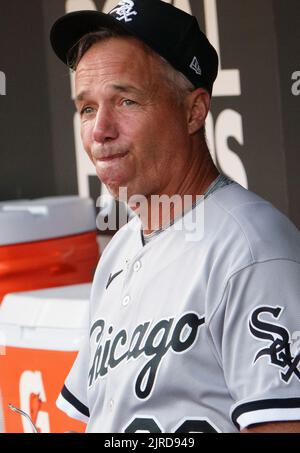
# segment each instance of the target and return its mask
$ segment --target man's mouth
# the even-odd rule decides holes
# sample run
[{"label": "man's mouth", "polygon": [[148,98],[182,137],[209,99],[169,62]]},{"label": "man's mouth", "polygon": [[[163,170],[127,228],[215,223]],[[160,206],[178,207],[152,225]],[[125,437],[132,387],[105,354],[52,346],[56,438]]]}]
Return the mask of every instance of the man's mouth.
[{"label": "man's mouth", "polygon": [[116,154],[104,157],[98,158],[96,159],[101,162],[111,161],[115,159],[119,159],[125,157],[128,153],[128,151],[125,152]]}]

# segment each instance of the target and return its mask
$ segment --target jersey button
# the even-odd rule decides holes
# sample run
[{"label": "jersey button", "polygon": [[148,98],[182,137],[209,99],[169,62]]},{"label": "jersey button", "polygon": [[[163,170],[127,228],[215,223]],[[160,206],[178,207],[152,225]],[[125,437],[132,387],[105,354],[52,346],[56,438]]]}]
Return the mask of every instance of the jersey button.
[{"label": "jersey button", "polygon": [[122,304],[123,306],[127,306],[130,301],[130,297],[129,296],[125,296],[123,299]]},{"label": "jersey button", "polygon": [[114,400],[112,399],[110,399],[109,403],[109,407],[111,411],[113,410],[114,406]]},{"label": "jersey button", "polygon": [[135,272],[138,272],[139,271],[141,267],[141,263],[140,261],[136,261],[134,264],[133,268]]}]

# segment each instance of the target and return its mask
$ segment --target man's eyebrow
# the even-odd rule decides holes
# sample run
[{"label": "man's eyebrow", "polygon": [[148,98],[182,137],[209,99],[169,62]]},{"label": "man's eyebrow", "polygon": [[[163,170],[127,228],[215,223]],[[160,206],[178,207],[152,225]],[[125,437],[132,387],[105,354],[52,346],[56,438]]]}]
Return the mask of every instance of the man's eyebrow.
[{"label": "man's eyebrow", "polygon": [[114,89],[117,91],[122,92],[128,93],[132,92],[137,93],[141,93],[141,90],[134,86],[130,85],[113,84],[112,87]]},{"label": "man's eyebrow", "polygon": [[[140,94],[141,92],[141,90],[137,88],[132,85],[127,84],[127,85],[116,84],[112,84],[111,87],[114,90],[124,93],[133,93]],[[75,98],[75,103],[81,102],[82,101],[87,97],[89,96],[89,91],[83,90],[85,91],[80,92]]]},{"label": "man's eyebrow", "polygon": [[79,93],[75,98],[75,103],[82,101],[83,101],[88,94],[88,91],[83,91]]}]

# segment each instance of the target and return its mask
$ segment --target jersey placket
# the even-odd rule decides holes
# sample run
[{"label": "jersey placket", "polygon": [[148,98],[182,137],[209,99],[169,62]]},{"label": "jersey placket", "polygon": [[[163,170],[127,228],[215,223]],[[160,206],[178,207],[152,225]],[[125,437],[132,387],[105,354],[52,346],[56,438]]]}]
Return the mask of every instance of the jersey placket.
[{"label": "jersey placket", "polygon": [[[142,248],[131,258],[126,258],[125,263],[122,287],[119,296],[118,308],[116,305],[116,301],[110,301],[115,306],[111,308],[117,312],[117,316],[113,316],[115,326],[118,326],[118,329],[125,329],[129,339],[132,332],[132,330],[136,325],[136,320],[134,314],[137,310],[139,303],[135,296],[139,292],[135,290],[138,288],[137,278],[139,281],[143,270],[144,248]],[[112,429],[113,424],[122,416],[122,412],[116,391],[119,385],[120,374],[119,367],[122,368],[122,373],[127,373],[126,358],[117,368],[109,371],[106,379],[104,405],[107,411],[103,411],[106,415],[104,422],[108,427],[108,429]],[[125,349],[130,345],[126,344]],[[121,356],[121,351],[117,353]]]}]

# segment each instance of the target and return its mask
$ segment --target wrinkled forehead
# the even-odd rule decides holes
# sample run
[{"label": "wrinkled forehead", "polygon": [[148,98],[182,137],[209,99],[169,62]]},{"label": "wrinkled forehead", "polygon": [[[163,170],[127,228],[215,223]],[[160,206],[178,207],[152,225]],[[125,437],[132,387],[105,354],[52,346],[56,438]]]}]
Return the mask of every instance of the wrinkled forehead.
[{"label": "wrinkled forehead", "polygon": [[93,64],[109,63],[114,64],[118,62],[125,62],[128,66],[128,68],[142,62],[145,64],[151,63],[154,69],[159,66],[160,56],[154,52],[151,48],[141,41],[132,36],[118,36],[112,37],[103,38],[89,44],[86,50],[82,53],[75,72],[81,69],[84,63]]},{"label": "wrinkled forehead", "polygon": [[122,78],[131,81],[142,82],[147,83],[157,81],[161,76],[161,68],[160,57],[155,54],[151,49],[143,43],[135,38],[129,37],[113,37],[93,43],[89,49],[84,53],[77,66],[75,73],[75,84],[87,84],[93,80],[105,80]]}]

